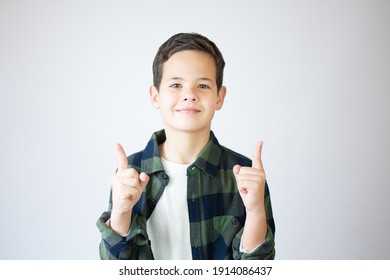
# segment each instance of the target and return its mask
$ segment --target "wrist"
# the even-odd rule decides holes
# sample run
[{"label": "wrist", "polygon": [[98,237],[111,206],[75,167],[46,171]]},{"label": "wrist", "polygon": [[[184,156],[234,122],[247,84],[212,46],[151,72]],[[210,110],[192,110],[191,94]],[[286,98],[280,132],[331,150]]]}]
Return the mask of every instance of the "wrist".
[{"label": "wrist", "polygon": [[112,208],[111,213],[111,217],[115,216],[116,217],[120,218],[121,217],[127,217],[132,214],[132,209],[124,211],[119,209]]},{"label": "wrist", "polygon": [[130,216],[132,212],[133,206],[131,205],[127,205],[123,206],[119,203],[117,203],[119,204],[113,203],[111,211],[111,217],[114,216],[118,218],[126,217],[124,218],[126,218]]},{"label": "wrist", "polygon": [[131,221],[131,212],[129,213],[125,213],[121,211],[114,211],[114,209],[111,213],[110,223],[110,227],[113,231],[122,236],[124,236],[127,234],[130,227]]},{"label": "wrist", "polygon": [[264,206],[253,209],[246,209],[246,216],[252,218],[261,218],[266,216],[266,212]]}]

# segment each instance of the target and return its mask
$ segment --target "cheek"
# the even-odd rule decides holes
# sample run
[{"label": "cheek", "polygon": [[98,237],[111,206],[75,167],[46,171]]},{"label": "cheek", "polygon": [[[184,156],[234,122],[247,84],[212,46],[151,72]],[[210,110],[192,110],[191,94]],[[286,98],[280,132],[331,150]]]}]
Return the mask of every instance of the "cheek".
[{"label": "cheek", "polygon": [[218,105],[218,98],[210,98],[207,102],[207,106],[210,108],[215,109],[217,109]]},{"label": "cheek", "polygon": [[172,111],[175,107],[177,103],[175,99],[173,98],[164,98],[160,100],[160,110],[168,112],[168,111]]},{"label": "cheek", "polygon": [[173,98],[170,96],[169,95],[165,95],[165,96],[161,98],[160,96],[160,105],[166,107],[172,104],[173,102]]}]

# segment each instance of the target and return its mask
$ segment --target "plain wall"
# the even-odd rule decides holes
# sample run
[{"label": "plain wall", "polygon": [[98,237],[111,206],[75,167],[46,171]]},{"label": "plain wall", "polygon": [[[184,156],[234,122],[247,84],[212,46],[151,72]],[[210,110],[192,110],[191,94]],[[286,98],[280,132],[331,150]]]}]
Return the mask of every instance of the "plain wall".
[{"label": "plain wall", "polygon": [[100,236],[95,224],[101,213],[107,209],[111,177],[117,166],[115,143],[121,142],[129,154],[143,149],[153,131],[163,128],[159,113],[150,104],[148,90],[152,80],[151,64],[158,47],[173,34],[180,32],[197,32],[207,36],[219,46],[226,60],[225,83],[228,90],[224,108],[214,116],[213,129],[222,144],[251,157],[258,139],[264,141],[263,160],[270,188],[276,227],[276,259],[390,259],[389,157],[390,153],[390,1],[210,1],[206,0],[188,1],[8,1],[0,0],[0,167],[1,177],[0,200],[0,259],[97,259]]}]

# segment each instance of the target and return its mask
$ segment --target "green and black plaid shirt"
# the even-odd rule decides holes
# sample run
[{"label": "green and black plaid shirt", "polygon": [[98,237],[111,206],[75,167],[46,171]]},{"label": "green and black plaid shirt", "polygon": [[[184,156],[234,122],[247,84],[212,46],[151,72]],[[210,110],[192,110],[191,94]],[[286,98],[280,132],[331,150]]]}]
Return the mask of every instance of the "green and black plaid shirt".
[{"label": "green and black plaid shirt", "polygon": [[[209,141],[197,160],[187,168],[187,196],[190,227],[190,239],[193,259],[273,259],[275,255],[274,237],[275,229],[268,187],[266,183],[265,196],[265,205],[268,228],[265,241],[251,253],[243,253],[239,251],[240,242],[246,217],[244,204],[238,192],[235,178],[232,170],[234,165],[251,166],[251,160],[220,145],[211,131]],[[158,146],[166,140],[165,131],[162,130],[153,134],[145,149],[128,157],[129,167],[133,167],[139,172],[146,172],[150,178],[145,190],[137,204],[133,207],[132,222],[128,234],[124,237],[117,234],[110,229],[106,223],[110,217],[112,202],[110,195],[109,211],[103,213],[99,219],[97,225],[102,235],[102,240],[100,246],[100,255],[102,259],[154,259],[146,228],[146,220],[150,217],[164,190],[170,180],[164,170]]]}]

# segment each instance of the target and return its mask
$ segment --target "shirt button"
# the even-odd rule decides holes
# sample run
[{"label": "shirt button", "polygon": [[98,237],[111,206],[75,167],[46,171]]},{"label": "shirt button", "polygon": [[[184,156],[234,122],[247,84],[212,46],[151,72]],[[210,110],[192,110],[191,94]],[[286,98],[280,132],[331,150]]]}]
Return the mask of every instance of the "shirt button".
[{"label": "shirt button", "polygon": [[199,247],[199,243],[198,239],[194,239],[194,247],[197,248]]},{"label": "shirt button", "polygon": [[193,192],[191,196],[192,200],[192,202],[194,202],[196,198],[196,194]]}]

